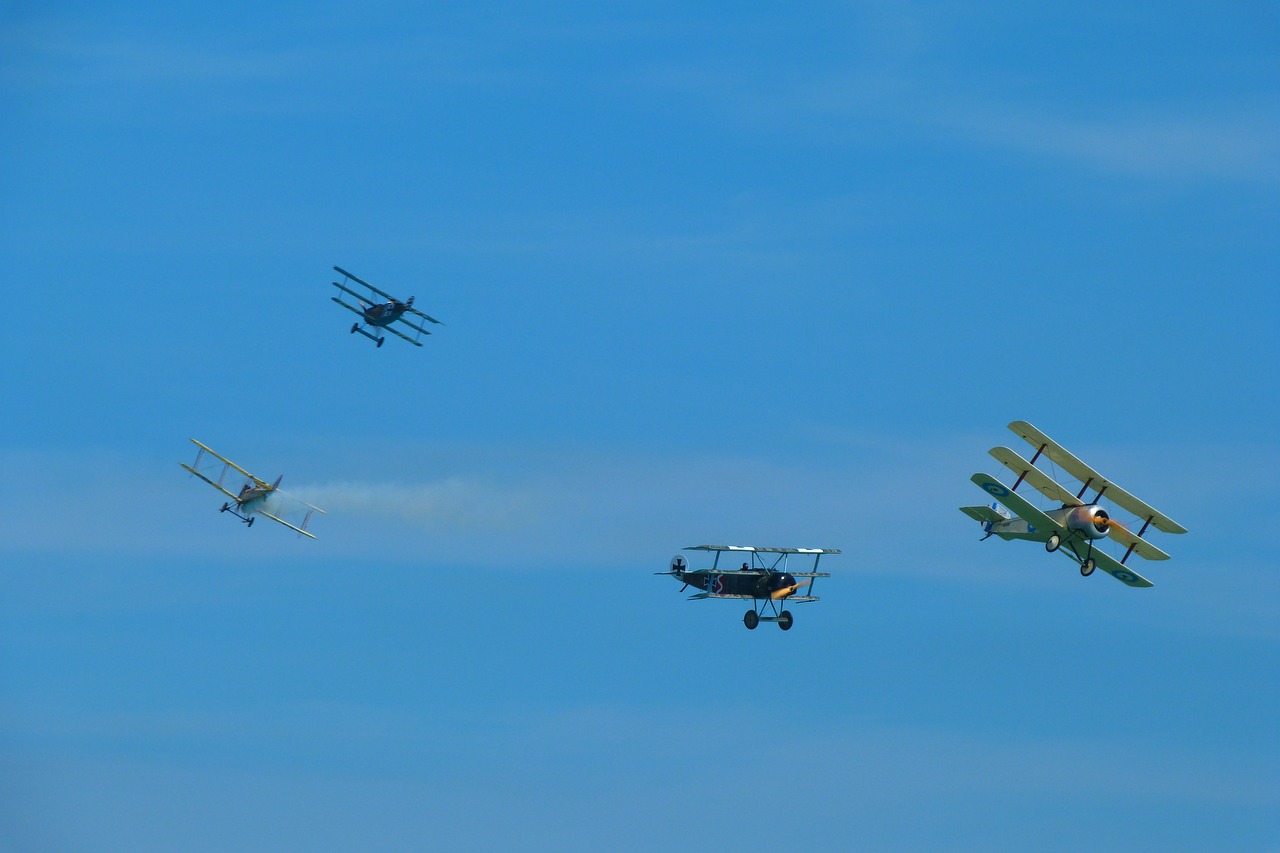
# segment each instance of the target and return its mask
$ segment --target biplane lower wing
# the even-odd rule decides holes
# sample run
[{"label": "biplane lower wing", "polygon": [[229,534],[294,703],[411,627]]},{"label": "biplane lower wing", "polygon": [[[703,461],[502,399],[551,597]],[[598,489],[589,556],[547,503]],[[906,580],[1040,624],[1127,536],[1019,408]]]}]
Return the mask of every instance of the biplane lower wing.
[{"label": "biplane lower wing", "polygon": [[[313,539],[318,538],[308,531],[303,527],[297,526],[277,516],[263,510],[258,510],[258,514],[289,528],[300,534]],[[309,519],[310,513],[307,514]],[[319,509],[314,507],[311,509]]]},{"label": "biplane lower wing", "polygon": [[223,486],[196,470],[192,467],[180,462],[181,467],[186,470],[191,474],[201,479],[230,498],[235,499],[237,496]]},{"label": "biplane lower wing", "polygon": [[[365,281],[343,269],[335,265],[333,269],[347,278],[356,282],[388,300],[394,300],[394,297],[382,291]],[[360,294],[354,294],[359,298]],[[347,290],[344,286],[342,289]]]},{"label": "biplane lower wing", "polygon": [[1019,495],[1013,492],[989,474],[976,473],[970,477],[972,481],[995,499],[1028,523],[1031,533],[1041,541],[1047,540],[1049,536],[1055,532],[1064,532],[1055,524],[1051,518]]}]

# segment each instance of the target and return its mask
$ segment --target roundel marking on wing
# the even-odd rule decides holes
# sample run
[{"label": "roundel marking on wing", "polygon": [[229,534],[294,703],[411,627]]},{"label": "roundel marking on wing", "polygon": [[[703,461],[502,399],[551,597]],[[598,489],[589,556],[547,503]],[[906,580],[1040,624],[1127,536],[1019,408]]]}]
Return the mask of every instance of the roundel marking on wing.
[{"label": "roundel marking on wing", "polygon": [[988,482],[981,487],[990,494],[996,497],[1002,497],[1008,495],[1008,490],[1001,484],[994,482]]},{"label": "roundel marking on wing", "polygon": [[1134,575],[1126,571],[1121,570],[1114,573],[1114,577],[1123,582],[1133,582],[1135,579]]}]

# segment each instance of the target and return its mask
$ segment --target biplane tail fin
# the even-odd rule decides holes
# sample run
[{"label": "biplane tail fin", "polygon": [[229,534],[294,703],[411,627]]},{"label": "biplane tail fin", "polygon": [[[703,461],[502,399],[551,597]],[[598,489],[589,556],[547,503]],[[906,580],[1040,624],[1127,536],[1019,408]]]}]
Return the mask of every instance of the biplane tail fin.
[{"label": "biplane tail fin", "polygon": [[278,489],[283,478],[283,474],[281,474],[270,488],[271,491],[274,491]]}]

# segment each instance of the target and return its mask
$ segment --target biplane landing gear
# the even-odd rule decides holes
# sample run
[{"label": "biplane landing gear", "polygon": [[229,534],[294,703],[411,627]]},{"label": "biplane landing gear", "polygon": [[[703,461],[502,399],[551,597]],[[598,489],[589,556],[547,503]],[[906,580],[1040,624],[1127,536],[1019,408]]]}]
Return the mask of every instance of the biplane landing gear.
[{"label": "biplane landing gear", "polygon": [[230,504],[225,502],[220,509],[220,512],[226,513],[230,508]]},{"label": "biplane landing gear", "polygon": [[248,527],[252,527],[255,520],[256,520],[256,516],[252,516],[245,520]]},{"label": "biplane landing gear", "polygon": [[1045,547],[1046,551],[1051,553],[1057,550],[1061,544],[1061,538],[1057,533],[1053,533],[1045,543]]},{"label": "biplane landing gear", "polygon": [[1081,563],[1080,572],[1082,576],[1087,577],[1093,573],[1096,567],[1096,560],[1091,557],[1087,558]]},{"label": "biplane landing gear", "polygon": [[757,612],[753,609],[746,612],[743,618],[744,624],[748,630],[754,630],[758,625],[760,620]]},{"label": "biplane landing gear", "polygon": [[793,618],[791,613],[787,610],[783,610],[779,615],[778,620],[778,624],[781,630],[785,631],[790,630],[793,624]]}]

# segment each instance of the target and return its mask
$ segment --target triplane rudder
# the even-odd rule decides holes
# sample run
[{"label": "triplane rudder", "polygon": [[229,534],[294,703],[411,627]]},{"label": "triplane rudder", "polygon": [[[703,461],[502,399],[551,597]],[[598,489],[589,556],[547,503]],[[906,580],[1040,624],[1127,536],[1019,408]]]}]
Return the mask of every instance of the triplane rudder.
[{"label": "triplane rudder", "polygon": [[[1059,552],[1079,564],[1081,576],[1090,576],[1098,567],[1130,587],[1143,588],[1154,586],[1127,563],[1133,554],[1152,561],[1169,560],[1169,555],[1142,537],[1150,527],[1171,534],[1184,534],[1187,529],[1107,479],[1028,422],[1014,420],[1008,428],[1037,449],[1029,461],[1008,447],[992,447],[989,454],[1018,476],[1011,488],[987,473],[975,473],[970,479],[997,502],[990,505],[960,507],[961,511],[982,524],[985,539],[995,535],[1007,541],[1017,539],[1042,542],[1047,552]],[[1078,489],[1067,489],[1034,464],[1042,458],[1081,483]],[[1060,507],[1041,510],[1016,491],[1024,482]],[[1112,516],[1114,512],[1099,503],[1105,499],[1115,507],[1135,516],[1141,527],[1136,533]],[[1126,550],[1118,560],[1100,548],[1103,542],[1114,541]]]},{"label": "triplane rudder", "polygon": [[[817,571],[821,555],[841,553],[839,549],[787,548],[761,548],[745,546],[697,545],[682,550],[714,553],[710,568],[690,569],[686,556],[678,554],[672,558],[668,571],[654,574],[671,576],[684,585],[681,591],[691,586],[703,591],[690,596],[688,600],[731,599],[750,601],[752,607],[743,617],[744,624],[751,631],[762,622],[776,622],[783,631],[790,630],[794,621],[791,611],[781,608],[786,603],[807,603],[821,600],[812,593],[816,578],[830,577],[830,573]],[[809,571],[788,571],[788,560],[797,557],[812,557],[813,561]],[[719,561],[725,553],[735,554],[731,561],[743,560],[740,567],[719,569]]]}]

